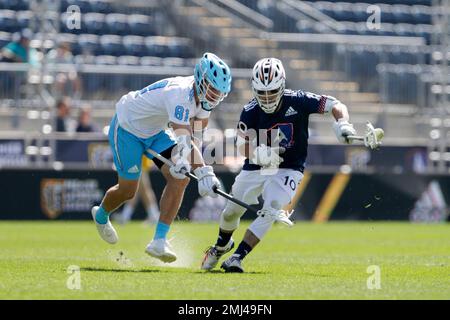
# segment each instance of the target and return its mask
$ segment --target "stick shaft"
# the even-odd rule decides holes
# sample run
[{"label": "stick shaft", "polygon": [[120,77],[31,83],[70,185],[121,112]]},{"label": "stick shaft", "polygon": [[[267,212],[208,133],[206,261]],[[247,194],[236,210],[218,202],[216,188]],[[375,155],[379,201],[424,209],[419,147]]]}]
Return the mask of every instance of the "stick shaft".
[{"label": "stick shaft", "polygon": [[362,136],[357,136],[352,135],[345,137],[348,139],[357,140],[364,141],[364,137]]},{"label": "stick shaft", "polygon": [[[255,208],[235,198],[222,190],[221,190],[216,187],[215,189],[214,187],[214,192],[231,201],[251,211],[256,213],[258,210]],[[174,166],[174,163],[170,160],[164,157],[158,153],[151,149],[147,149],[148,152],[156,158],[170,167]],[[198,177],[194,175],[194,174],[190,172],[186,172],[185,175],[198,181]]]}]

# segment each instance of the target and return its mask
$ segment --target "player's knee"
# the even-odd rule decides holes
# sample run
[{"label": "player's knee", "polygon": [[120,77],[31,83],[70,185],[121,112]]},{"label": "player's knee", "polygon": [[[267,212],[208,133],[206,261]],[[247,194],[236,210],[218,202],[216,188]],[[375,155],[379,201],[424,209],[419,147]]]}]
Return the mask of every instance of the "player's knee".
[{"label": "player's knee", "polygon": [[232,221],[240,219],[241,216],[245,213],[245,209],[239,206],[232,204],[227,204],[227,205],[223,211],[222,214],[223,220],[228,221]]},{"label": "player's knee", "polygon": [[221,213],[220,221],[219,225],[222,230],[233,231],[237,229],[239,225],[240,221],[240,216],[238,215],[233,214],[229,214],[226,216],[224,215],[225,211]]}]

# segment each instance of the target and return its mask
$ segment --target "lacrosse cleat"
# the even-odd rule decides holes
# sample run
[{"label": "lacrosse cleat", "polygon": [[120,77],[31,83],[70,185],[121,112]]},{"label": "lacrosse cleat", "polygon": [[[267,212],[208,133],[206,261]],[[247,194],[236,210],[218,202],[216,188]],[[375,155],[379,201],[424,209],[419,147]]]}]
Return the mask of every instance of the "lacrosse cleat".
[{"label": "lacrosse cleat", "polygon": [[231,238],[227,244],[224,247],[212,246],[206,250],[204,258],[201,265],[201,269],[206,270],[212,270],[217,264],[221,256],[227,253],[233,249],[234,247],[234,242],[232,238]]},{"label": "lacrosse cleat", "polygon": [[95,206],[91,209],[91,213],[99,234],[102,239],[110,244],[114,244],[117,243],[118,239],[117,233],[109,220],[106,224],[101,224],[96,221],[96,214],[99,207]]},{"label": "lacrosse cleat", "polygon": [[225,270],[225,272],[230,273],[243,273],[244,271],[243,267],[242,269],[241,261],[237,255],[233,255],[230,257],[222,263],[221,268]]},{"label": "lacrosse cleat", "polygon": [[162,239],[157,239],[152,241],[146,248],[145,252],[151,256],[160,260],[166,263],[170,263],[175,261],[177,258],[176,254],[172,251],[170,245],[166,239],[160,238]]}]

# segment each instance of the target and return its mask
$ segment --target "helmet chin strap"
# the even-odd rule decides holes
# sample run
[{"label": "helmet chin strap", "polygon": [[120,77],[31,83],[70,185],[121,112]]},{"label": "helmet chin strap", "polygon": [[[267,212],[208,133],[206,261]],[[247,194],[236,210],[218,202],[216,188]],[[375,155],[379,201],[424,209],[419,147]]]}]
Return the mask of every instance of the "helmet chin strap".
[{"label": "helmet chin strap", "polygon": [[211,111],[215,108],[214,107],[210,107],[208,102],[202,101],[200,101],[202,109],[206,111]]}]

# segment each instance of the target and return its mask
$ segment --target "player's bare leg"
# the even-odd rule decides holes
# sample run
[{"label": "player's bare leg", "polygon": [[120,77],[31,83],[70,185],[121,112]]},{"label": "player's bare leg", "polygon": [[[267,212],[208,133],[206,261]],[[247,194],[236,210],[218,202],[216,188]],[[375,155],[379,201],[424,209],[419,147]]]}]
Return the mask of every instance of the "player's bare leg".
[{"label": "player's bare leg", "polygon": [[136,191],[138,187],[139,180],[129,180],[123,179],[119,177],[118,182],[119,183],[112,187],[106,192],[102,202],[102,206],[105,211],[109,213],[113,212],[116,209],[126,201],[131,200],[135,195]]},{"label": "player's bare leg", "polygon": [[180,207],[186,187],[189,182],[188,178],[182,180],[174,178],[170,173],[168,165],[163,165],[161,171],[166,180],[166,185],[163,191],[160,202],[160,208],[161,212],[158,224],[157,224],[154,238],[152,242],[147,246],[146,251],[148,254],[165,262],[172,262],[176,260],[176,254],[171,249],[166,239],[166,237],[170,227],[176,216]]},{"label": "player's bare leg", "polygon": [[182,201],[186,187],[189,182],[189,178],[181,180],[175,178],[170,174],[168,165],[163,165],[161,171],[166,181],[166,185],[163,191],[160,202],[160,208],[161,212],[159,221],[170,225],[176,217]]},{"label": "player's bare leg", "polygon": [[141,180],[144,175],[142,175],[139,181],[138,187],[136,192],[134,196],[131,200],[126,201],[123,207],[122,212],[118,213],[116,213],[112,216],[114,220],[121,224],[125,224],[129,221],[130,221],[139,199],[139,195],[141,192]]},{"label": "player's bare leg", "polygon": [[118,213],[113,216],[114,220],[122,224],[129,222],[138,204],[138,201],[141,200],[145,209],[146,209],[147,217],[144,223],[156,223],[159,218],[159,209],[156,197],[151,186],[149,175],[144,171],[140,177],[138,187],[134,197],[130,200],[125,203],[122,212]]},{"label": "player's bare leg", "polygon": [[127,180],[119,177],[118,183],[107,191],[103,199],[102,204],[98,207],[96,206],[92,208],[91,213],[96,224],[97,230],[102,239],[111,244],[118,242],[118,236],[109,219],[109,215],[117,208],[126,201],[131,199],[134,197],[138,184],[138,180]]}]

